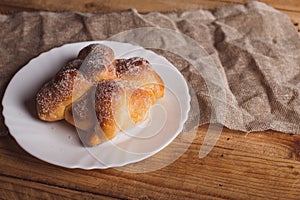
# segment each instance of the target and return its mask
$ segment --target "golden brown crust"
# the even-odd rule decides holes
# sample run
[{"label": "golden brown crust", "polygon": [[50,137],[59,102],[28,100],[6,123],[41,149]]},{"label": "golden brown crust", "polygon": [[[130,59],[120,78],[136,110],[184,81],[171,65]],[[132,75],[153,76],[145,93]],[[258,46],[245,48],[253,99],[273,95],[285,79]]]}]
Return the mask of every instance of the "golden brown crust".
[{"label": "golden brown crust", "polygon": [[115,78],[115,69],[110,60],[106,57],[100,56],[101,55],[91,53],[84,59],[80,67],[80,71],[84,74],[85,78],[90,81],[96,83],[102,80]]},{"label": "golden brown crust", "polygon": [[112,49],[104,45],[100,44],[91,44],[81,50],[78,55],[77,58],[83,60],[83,62],[80,68],[80,69],[88,80],[96,82],[106,79],[110,79],[115,77],[115,69],[112,65],[112,64],[114,60],[114,53]]},{"label": "golden brown crust", "polygon": [[147,116],[148,118],[149,111],[151,107],[154,103],[155,101],[155,97],[154,93],[150,90],[139,89],[135,89],[130,96],[130,97],[127,107],[128,105],[128,111],[130,114],[130,118],[134,123],[135,124],[140,123],[146,120]]},{"label": "golden brown crust", "polygon": [[73,125],[82,130],[86,130],[86,131],[94,129],[93,128],[95,123],[97,122],[95,113],[94,104],[94,98],[91,96],[94,95],[95,87],[92,87],[92,88],[76,101],[66,107],[65,114],[65,120],[69,123]]},{"label": "golden brown crust", "polygon": [[93,53],[99,55],[101,57],[105,57],[111,62],[113,62],[114,58],[114,53],[112,49],[111,48],[101,44],[91,44],[85,47],[81,50],[80,51],[77,57],[79,59],[84,60],[89,54]]},{"label": "golden brown crust", "polygon": [[99,130],[101,130],[108,139],[110,139],[114,137],[116,133],[120,128],[115,117],[120,114],[118,111],[122,106],[124,101],[124,92],[121,88],[117,81],[110,79],[112,80],[108,80],[100,82],[97,86],[95,93],[95,110],[99,126]]},{"label": "golden brown crust", "polygon": [[[86,93],[93,84],[92,82],[115,77],[115,71],[111,64],[114,57],[113,51],[109,47],[99,44],[93,44],[83,49],[77,58],[71,61],[60,70],[53,79],[44,85],[37,94],[36,99],[36,105],[38,117],[43,120],[48,121],[54,121],[64,119],[64,114],[66,107]],[[93,72],[88,75],[89,70]]]},{"label": "golden brown crust", "polygon": [[77,71],[80,67],[83,61],[83,60],[76,58],[70,61],[64,66],[60,69],[60,71],[64,71],[68,69],[77,69]]},{"label": "golden brown crust", "polygon": [[60,120],[64,118],[64,111],[66,106],[70,104],[84,94],[87,89],[91,86],[91,83],[86,80],[80,72],[76,69],[67,69],[61,71],[56,75],[54,79],[47,83],[42,87],[38,93],[36,98],[37,112],[40,119],[47,121],[53,121]]},{"label": "golden brown crust", "polygon": [[118,77],[124,80],[131,80],[131,84],[133,83],[135,84],[137,88],[143,88],[148,90],[152,90],[156,98],[162,98],[164,95],[164,84],[162,80],[158,74],[151,68],[151,65],[146,59],[138,57],[132,57],[134,58],[126,59],[117,59],[115,60],[116,72],[117,77]]}]

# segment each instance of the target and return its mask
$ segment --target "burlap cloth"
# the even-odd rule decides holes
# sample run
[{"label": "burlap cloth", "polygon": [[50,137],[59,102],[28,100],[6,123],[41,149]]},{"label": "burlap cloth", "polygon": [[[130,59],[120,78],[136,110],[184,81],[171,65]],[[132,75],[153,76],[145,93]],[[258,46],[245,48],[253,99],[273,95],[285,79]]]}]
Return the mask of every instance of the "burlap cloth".
[{"label": "burlap cloth", "polygon": [[[213,106],[211,94],[214,90],[209,91],[204,77],[195,72],[191,64],[177,55],[160,50],[156,51],[173,63],[184,75],[196,94],[200,110],[200,125],[207,123],[220,123],[231,129],[246,131],[254,131],[270,129],[290,133],[300,133],[300,38],[287,16],[264,4],[256,2],[247,4],[223,7],[210,11],[201,10],[178,13],[155,13],[141,14],[134,10],[102,14],[65,12],[61,13],[47,12],[23,12],[11,15],[0,15],[0,68],[1,76],[0,80],[1,98],[9,81],[16,72],[34,57],[47,50],[67,43],[96,40],[104,40],[120,32],[142,27],[156,27],[167,28],[186,35],[193,39],[204,49],[214,62],[221,75],[220,80],[225,89],[223,91],[225,96],[219,105],[224,113],[219,112],[220,108]],[[153,38],[166,46],[170,44],[165,37],[153,34]],[[1,115],[1,134],[8,130],[3,124],[3,119]],[[189,45],[181,48],[190,49]],[[224,116],[220,119],[219,114]]]}]

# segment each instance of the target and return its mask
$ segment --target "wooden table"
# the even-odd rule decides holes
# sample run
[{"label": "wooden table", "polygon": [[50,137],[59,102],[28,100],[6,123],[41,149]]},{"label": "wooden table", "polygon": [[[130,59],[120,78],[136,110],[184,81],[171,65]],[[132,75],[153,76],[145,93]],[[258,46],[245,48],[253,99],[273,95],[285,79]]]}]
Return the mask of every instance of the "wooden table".
[{"label": "wooden table", "polygon": [[[198,129],[196,137],[190,147],[177,161],[162,169],[148,173],[127,173],[116,169],[96,170],[69,169],[58,167],[36,159],[21,149],[10,135],[1,132],[0,143],[0,198],[9,199],[32,199],[36,198],[51,199],[151,199],[300,199],[300,135],[291,135],[270,131],[252,133],[248,134],[230,130],[224,128],[221,137],[209,155],[202,159],[198,158],[199,150],[208,126],[203,126]],[[82,11],[97,11],[106,12],[134,7],[141,12],[156,11],[166,11],[214,7],[235,2],[245,2],[241,0],[186,0],[164,1],[160,0],[152,1],[148,0],[140,1],[136,0],[116,1],[100,0],[96,1],[64,0],[43,1],[17,0],[1,0],[0,5],[0,13],[12,13],[20,11],[48,10],[53,11],[71,10]],[[296,27],[300,20],[300,0],[263,0],[267,3],[284,12],[290,16]]]}]

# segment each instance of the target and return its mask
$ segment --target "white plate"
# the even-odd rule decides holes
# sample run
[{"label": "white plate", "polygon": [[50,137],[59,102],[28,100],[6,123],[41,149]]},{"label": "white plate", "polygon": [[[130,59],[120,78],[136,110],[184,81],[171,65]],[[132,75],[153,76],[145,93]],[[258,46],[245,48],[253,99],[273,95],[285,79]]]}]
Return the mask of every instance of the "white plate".
[{"label": "white plate", "polygon": [[[184,123],[187,119],[190,106],[190,98],[187,84],[179,71],[167,60],[163,57],[141,47],[129,44],[109,41],[94,41],[92,42],[86,42],[67,44],[44,53],[33,59],[16,74],[8,85],[2,102],[3,106],[3,114],[5,118],[5,123],[8,127],[11,134],[22,148],[34,156],[40,159],[53,164],[69,168],[80,168],[87,169],[117,167],[143,160],[153,155],[165,147],[182,131]],[[81,48],[82,48],[92,43],[101,43],[110,47],[114,50],[116,58],[127,58],[135,56],[139,56],[148,59],[153,67],[163,80],[166,88],[164,98],[158,100],[152,109],[150,114],[150,118],[144,123],[130,130],[126,131],[126,134],[120,134],[113,140],[92,148],[84,148],[80,142],[75,128],[63,121],[55,122],[51,123],[42,121],[37,118],[35,108],[35,96],[40,87],[47,81],[70,59],[75,57]]]}]

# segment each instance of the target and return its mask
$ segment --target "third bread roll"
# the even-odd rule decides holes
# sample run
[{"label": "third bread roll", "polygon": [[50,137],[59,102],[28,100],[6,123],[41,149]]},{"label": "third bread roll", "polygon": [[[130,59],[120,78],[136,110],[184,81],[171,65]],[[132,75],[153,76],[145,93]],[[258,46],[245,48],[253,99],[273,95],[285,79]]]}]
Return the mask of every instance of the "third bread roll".
[{"label": "third bread roll", "polygon": [[68,107],[66,110],[66,114],[65,119],[70,123],[74,125],[78,128],[84,130],[86,135],[81,135],[84,143],[89,146],[94,146],[111,139],[115,137],[118,132],[123,131],[145,120],[148,116],[151,107],[154,103],[155,97],[152,91],[139,88],[130,88],[126,83],[125,86],[123,80],[112,80],[101,81],[94,90],[92,90],[88,93],[84,97],[73,103],[72,107]]}]

